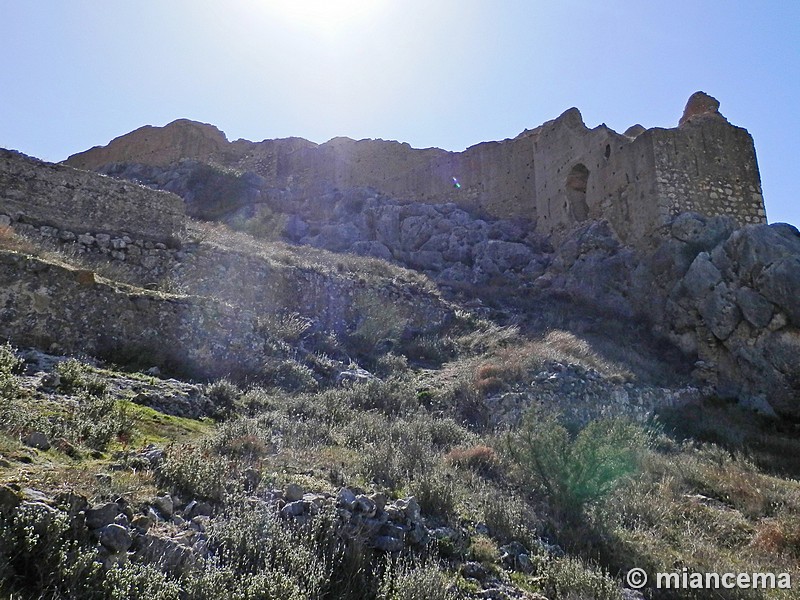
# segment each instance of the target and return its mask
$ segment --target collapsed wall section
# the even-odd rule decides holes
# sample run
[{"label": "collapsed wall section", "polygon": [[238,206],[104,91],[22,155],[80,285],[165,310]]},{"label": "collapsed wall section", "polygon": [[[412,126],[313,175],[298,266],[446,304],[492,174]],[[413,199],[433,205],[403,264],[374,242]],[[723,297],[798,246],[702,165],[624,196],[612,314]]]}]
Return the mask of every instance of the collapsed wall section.
[{"label": "collapsed wall section", "polygon": [[7,215],[12,221],[37,226],[49,226],[80,233],[88,232],[114,235],[123,233],[131,237],[157,242],[172,243],[179,239],[185,229],[185,213],[182,199],[170,193],[162,192],[66,166],[46,163],[13,151],[0,149],[0,213]]}]

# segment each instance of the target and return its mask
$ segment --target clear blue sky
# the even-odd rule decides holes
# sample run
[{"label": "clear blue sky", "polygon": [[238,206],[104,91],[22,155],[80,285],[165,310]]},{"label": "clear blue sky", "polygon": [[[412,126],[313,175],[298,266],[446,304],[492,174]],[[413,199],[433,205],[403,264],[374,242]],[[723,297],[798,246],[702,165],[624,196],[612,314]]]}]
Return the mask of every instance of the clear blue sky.
[{"label": "clear blue sky", "polygon": [[320,143],[334,136],[394,139],[416,146],[459,150],[482,141],[507,138],[555,117],[571,106],[579,107],[589,127],[603,122],[620,132],[637,121],[646,127],[675,125],[690,94],[701,89],[721,100],[721,112],[733,123],[747,128],[755,138],[769,220],[800,224],[797,180],[800,168],[800,0],[769,1],[529,0],[99,0],[45,1],[0,0],[0,144],[54,162],[147,124],[162,125],[183,117],[215,124],[232,140],[300,136]]}]

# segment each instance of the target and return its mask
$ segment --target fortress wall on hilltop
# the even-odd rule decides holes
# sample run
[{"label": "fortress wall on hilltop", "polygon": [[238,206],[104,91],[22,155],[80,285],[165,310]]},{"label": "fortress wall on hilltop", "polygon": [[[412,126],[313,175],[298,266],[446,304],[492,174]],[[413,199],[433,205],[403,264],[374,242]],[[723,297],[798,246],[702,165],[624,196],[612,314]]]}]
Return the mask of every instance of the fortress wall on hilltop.
[{"label": "fortress wall on hilltop", "polygon": [[[677,214],[690,210],[706,216],[729,215],[740,225],[764,223],[766,219],[753,141],[746,130],[731,125],[718,111],[719,102],[700,91],[690,98],[679,127],[668,129],[635,127],[621,135],[603,125],[587,129],[578,110],[574,108],[537,128],[505,141],[481,143],[462,152],[411,148],[408,144],[381,140],[334,139],[320,145],[298,138],[253,143],[242,139],[229,143],[222,132],[210,125],[180,120],[161,128],[145,127],[113,140],[108,146],[73,155],[66,162],[76,167],[97,169],[114,162],[167,166],[185,157],[258,173],[269,188],[315,196],[334,187],[341,189],[368,187],[401,201],[435,203],[451,202],[494,218],[525,218],[534,223],[537,231],[559,241],[568,231],[586,220],[606,219],[623,242],[636,246],[650,246],[663,236],[664,226]],[[453,186],[454,176],[461,186]]]},{"label": "fortress wall on hilltop", "polygon": [[121,234],[158,242],[170,242],[181,235],[185,227],[184,204],[178,196],[66,166],[46,163],[16,152],[0,149],[0,214],[7,214],[13,221],[38,226],[44,225],[67,230],[80,234],[86,232],[116,235]]}]

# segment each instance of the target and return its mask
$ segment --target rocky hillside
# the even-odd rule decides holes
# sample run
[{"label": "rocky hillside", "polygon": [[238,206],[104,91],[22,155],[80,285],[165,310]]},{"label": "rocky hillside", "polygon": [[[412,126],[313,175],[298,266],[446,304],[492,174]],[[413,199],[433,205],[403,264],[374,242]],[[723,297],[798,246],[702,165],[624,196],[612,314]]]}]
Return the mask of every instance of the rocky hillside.
[{"label": "rocky hillside", "polygon": [[[735,218],[684,213],[670,218],[647,245],[626,246],[606,220],[591,220],[575,226],[558,238],[537,233],[530,219],[500,219],[464,204],[414,202],[363,187],[341,187],[352,184],[335,173],[315,172],[314,187],[291,181],[308,171],[288,165],[281,184],[244,158],[261,152],[259,144],[247,146],[249,154],[231,154],[233,148],[245,148],[244,140],[229,144],[222,133],[208,126],[182,121],[154,131],[143,129],[113,141],[109,146],[69,158],[69,163],[90,166],[106,174],[172,192],[184,198],[189,215],[222,222],[260,238],[378,258],[426,274],[445,292],[498,305],[535,306],[540,299],[560,297],[601,312],[646,322],[656,335],[677,346],[696,367],[697,381],[714,386],[720,395],[792,419],[800,417],[797,347],[800,343],[795,300],[800,289],[800,235],[794,227],[782,224],[740,226]],[[195,151],[195,140],[217,139],[216,150]],[[690,102],[686,111],[700,111],[684,123],[707,114]],[[405,149],[393,149],[393,160],[399,160]],[[700,100],[717,102],[702,94]]]},{"label": "rocky hillside", "polygon": [[[394,600],[424,598],[620,599],[705,597],[688,590],[633,589],[627,571],[774,572],[797,578],[800,555],[797,420],[800,414],[800,233],[785,224],[741,226],[733,217],[674,214],[647,246],[623,244],[609,220],[588,218],[557,237],[536,232],[530,219],[497,217],[477,203],[451,203],[447,194],[413,199],[350,178],[324,148],[301,140],[229,143],[215,127],[180,120],[164,128],[145,128],[69,160],[73,166],[47,164],[11,151],[0,153],[0,336],[11,342],[0,347],[0,595],[25,598],[334,598]],[[398,161],[397,143],[333,141],[351,160]],[[448,152],[408,150],[403,182],[421,165],[446,164]],[[291,186],[304,160],[331,170],[311,185]],[[778,588],[756,596],[733,590],[723,598],[791,598]],[[492,144],[457,159],[490,161]],[[534,130],[509,143],[528,143],[542,132]]]}]

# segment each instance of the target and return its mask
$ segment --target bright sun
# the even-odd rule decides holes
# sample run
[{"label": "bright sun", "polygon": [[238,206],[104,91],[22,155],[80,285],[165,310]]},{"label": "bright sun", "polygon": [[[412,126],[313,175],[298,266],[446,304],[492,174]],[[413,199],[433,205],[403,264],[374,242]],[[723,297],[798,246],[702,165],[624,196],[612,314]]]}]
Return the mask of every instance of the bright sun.
[{"label": "bright sun", "polygon": [[335,32],[355,23],[363,21],[367,17],[373,15],[382,3],[380,0],[271,0],[267,5],[279,16],[294,24],[310,28],[319,32]]}]

